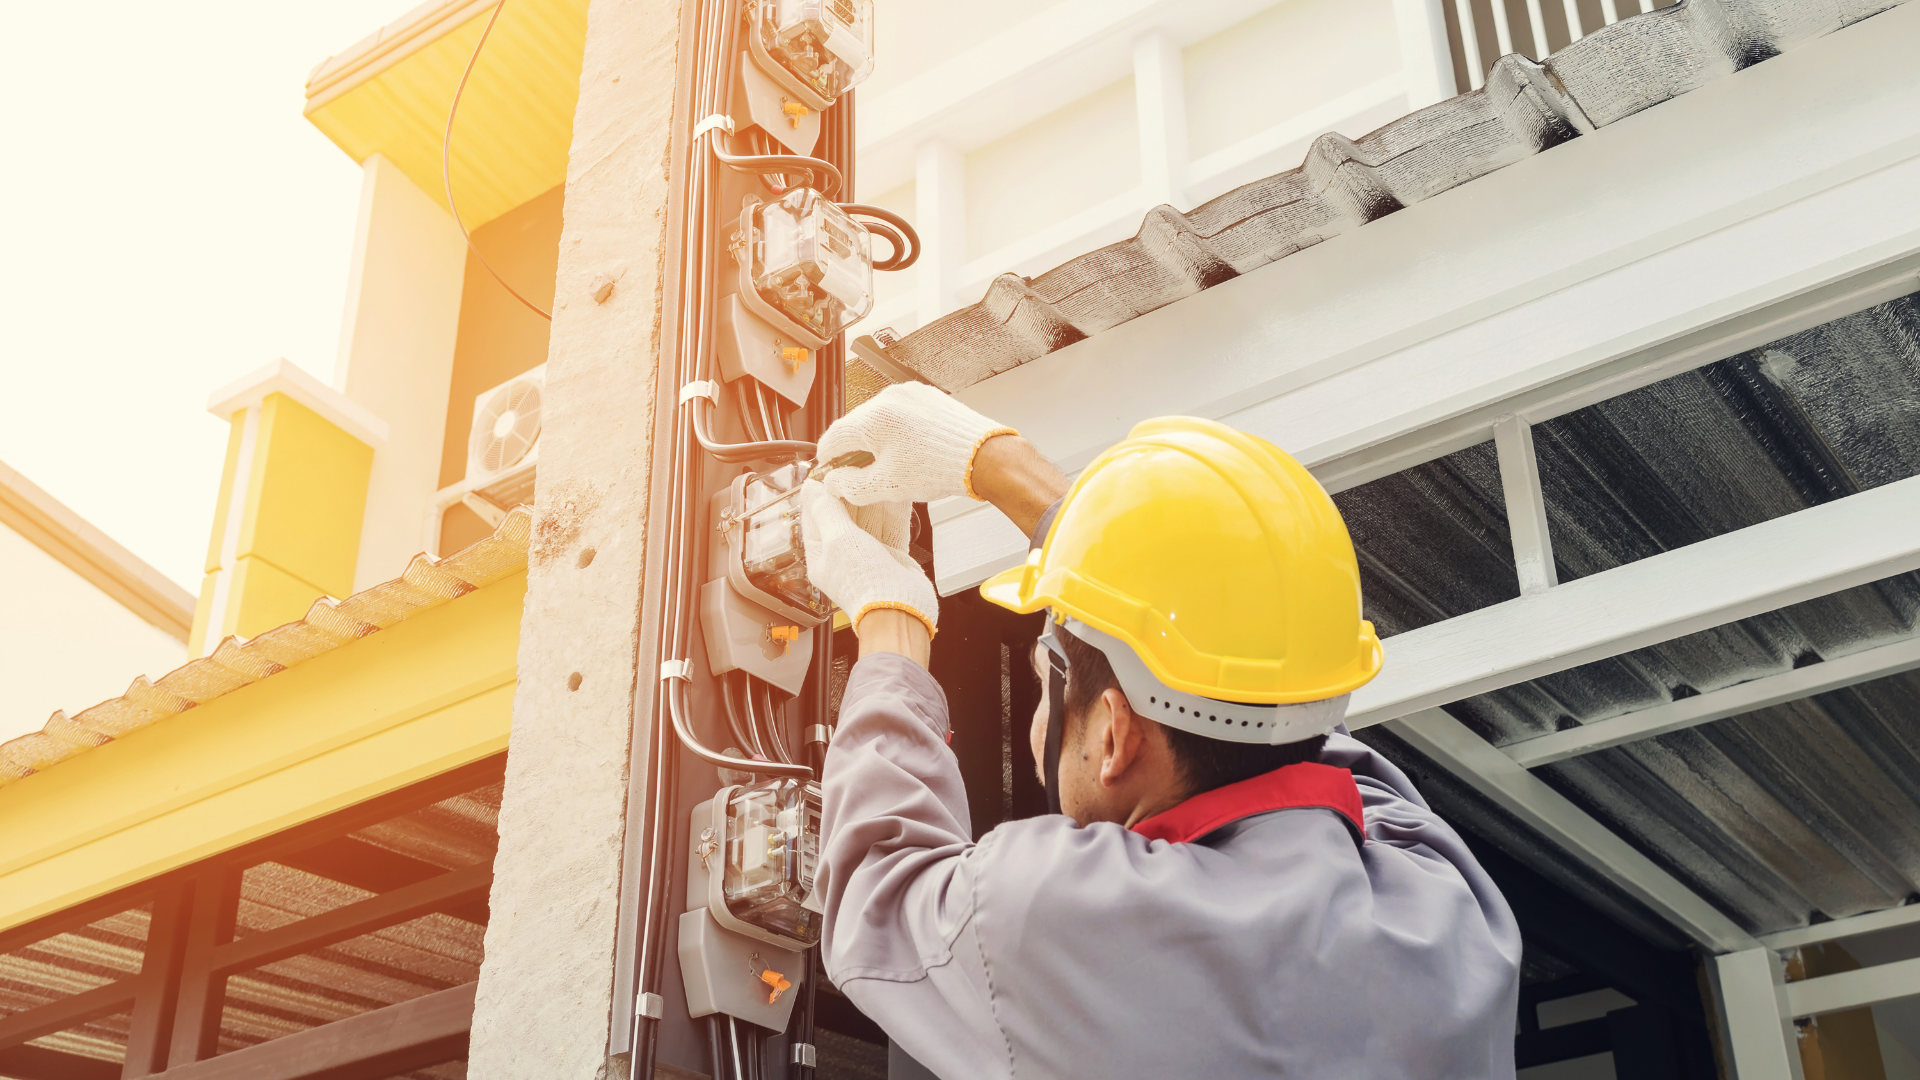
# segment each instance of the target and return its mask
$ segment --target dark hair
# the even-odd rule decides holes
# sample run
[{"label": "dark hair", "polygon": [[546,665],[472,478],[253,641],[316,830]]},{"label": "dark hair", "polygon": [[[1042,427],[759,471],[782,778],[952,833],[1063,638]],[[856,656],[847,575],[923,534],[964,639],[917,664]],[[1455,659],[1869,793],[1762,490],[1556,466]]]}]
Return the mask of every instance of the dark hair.
[{"label": "dark hair", "polygon": [[[1235,742],[1214,739],[1162,724],[1175,763],[1194,795],[1254,777],[1288,765],[1318,760],[1327,738],[1323,735],[1280,745]],[[1055,633],[1064,646],[1070,667],[1064,698],[1065,710],[1072,730],[1107,689],[1121,689],[1110,662],[1101,650],[1056,626]]]}]

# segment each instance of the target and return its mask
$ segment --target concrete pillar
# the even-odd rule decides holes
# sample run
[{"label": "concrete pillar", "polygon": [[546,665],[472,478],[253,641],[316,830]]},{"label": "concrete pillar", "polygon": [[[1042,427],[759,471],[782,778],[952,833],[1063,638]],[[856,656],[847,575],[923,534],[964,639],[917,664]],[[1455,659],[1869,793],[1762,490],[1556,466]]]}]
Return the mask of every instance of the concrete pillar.
[{"label": "concrete pillar", "polygon": [[[606,1057],[630,736],[642,581],[655,365],[658,359],[671,126],[690,122],[672,111],[680,13],[676,0],[591,0],[564,202],[535,507],[538,523],[532,547],[491,911],[470,1046],[468,1075],[476,1080],[572,1080],[625,1075],[626,1065]],[[603,303],[594,301],[595,282],[615,282]]]},{"label": "concrete pillar", "polygon": [[967,254],[964,156],[951,145],[935,141],[919,147],[916,157],[916,226],[924,251],[917,265],[918,323],[923,326],[960,306],[959,297]]},{"label": "concrete pillar", "polygon": [[1185,190],[1189,161],[1184,69],[1182,50],[1164,31],[1154,30],[1135,41],[1133,66],[1142,184],[1146,208],[1168,203],[1183,212],[1192,207]]},{"label": "concrete pillar", "polygon": [[1416,110],[1453,97],[1457,92],[1452,58],[1441,0],[1393,0],[1409,108]]},{"label": "concrete pillar", "polygon": [[389,422],[390,438],[374,455],[354,577],[355,591],[393,579],[422,548],[425,515],[438,484],[467,248],[450,215],[385,157],[375,154],[363,164],[364,179],[335,374],[335,388]]}]

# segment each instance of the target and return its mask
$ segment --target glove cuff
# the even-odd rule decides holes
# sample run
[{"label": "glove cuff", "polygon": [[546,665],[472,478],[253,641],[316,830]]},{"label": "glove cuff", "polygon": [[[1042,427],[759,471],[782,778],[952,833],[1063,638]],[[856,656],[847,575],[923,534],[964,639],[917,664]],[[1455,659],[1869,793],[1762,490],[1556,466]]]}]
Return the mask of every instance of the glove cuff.
[{"label": "glove cuff", "polygon": [[851,627],[857,635],[860,621],[870,612],[879,609],[888,609],[897,610],[912,615],[925,625],[931,639],[937,632],[935,621],[913,606],[903,602],[887,600],[877,600],[862,605],[858,611],[850,616]]},{"label": "glove cuff", "polygon": [[985,431],[976,439],[968,453],[962,477],[962,486],[966,495],[975,501],[985,501],[983,497],[975,492],[972,482],[975,459],[980,449],[990,439],[1003,435],[1018,435],[1017,429],[1005,426],[998,426]]}]

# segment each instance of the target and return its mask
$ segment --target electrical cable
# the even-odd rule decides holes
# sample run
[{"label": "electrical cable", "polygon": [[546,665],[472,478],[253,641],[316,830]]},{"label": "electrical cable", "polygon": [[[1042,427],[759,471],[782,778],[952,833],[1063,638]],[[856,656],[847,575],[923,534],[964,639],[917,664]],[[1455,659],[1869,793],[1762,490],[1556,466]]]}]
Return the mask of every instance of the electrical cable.
[{"label": "electrical cable", "polygon": [[861,203],[836,204],[849,215],[874,218],[889,227],[882,232],[865,222],[860,223],[871,231],[881,232],[894,246],[894,255],[884,262],[877,262],[872,266],[876,270],[902,270],[914,265],[921,252],[921,243],[916,230],[901,216],[878,206]]},{"label": "electrical cable", "polygon": [[756,381],[752,389],[752,395],[759,419],[761,431],[764,432],[768,441],[775,439],[775,424],[769,411],[765,387]]},{"label": "electrical cable", "polygon": [[443,141],[443,182],[450,212],[468,247],[486,270],[514,298],[538,315],[551,322],[553,315],[516,290],[493,266],[473,240],[457,209],[450,178],[450,148],[454,122],[463,93],[476,62],[495,24],[506,4],[506,0],[498,0],[468,60],[451,101]]},{"label": "electrical cable", "polygon": [[[716,767],[738,771],[807,781],[813,778],[812,769],[802,765],[727,757],[712,750],[701,743],[688,726],[684,708],[679,694],[670,693],[668,697],[670,717],[683,746],[696,757]],[[675,679],[670,681],[682,683],[686,680]]]},{"label": "electrical cable", "polygon": [[743,753],[752,753],[754,743],[748,733],[750,721],[743,719],[736,682],[731,673],[720,679],[725,714],[736,743]]},{"label": "electrical cable", "polygon": [[727,1028],[733,1074],[734,1080],[750,1080],[743,1054],[739,1020],[731,1016],[727,1016]]},{"label": "electrical cable", "polygon": [[774,703],[772,685],[760,681],[758,688],[760,694],[762,714],[765,718],[767,744],[775,760],[788,764],[795,764],[788,748],[784,730],[784,720],[781,709]]},{"label": "electrical cable", "polygon": [[788,185],[787,190],[803,186],[818,189],[823,196],[830,199],[842,189],[842,174],[832,165],[819,159],[793,154],[737,154],[724,147],[721,140],[724,132],[717,128],[710,132],[709,145],[715,158],[723,165],[740,172],[781,175],[785,180],[794,171],[805,172],[808,177],[808,183]]}]

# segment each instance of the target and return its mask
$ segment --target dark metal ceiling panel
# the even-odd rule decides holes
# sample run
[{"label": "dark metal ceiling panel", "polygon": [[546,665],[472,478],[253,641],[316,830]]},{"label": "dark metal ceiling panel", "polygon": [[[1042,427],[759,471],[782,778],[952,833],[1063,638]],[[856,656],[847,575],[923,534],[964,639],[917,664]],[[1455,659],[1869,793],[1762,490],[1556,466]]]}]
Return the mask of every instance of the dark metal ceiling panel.
[{"label": "dark metal ceiling panel", "polygon": [[[1920,295],[1915,293],[1538,425],[1534,434],[1560,580],[1596,573],[1920,473]],[[1920,890],[1920,675],[1907,672],[1542,767],[1537,774],[1757,933],[1896,905]],[[1447,708],[1495,746],[1574,727],[1862,651],[1915,633],[1920,617],[1920,574],[1904,574],[1461,701]],[[1368,615],[1389,635],[1511,598],[1517,593],[1492,447],[1484,444],[1336,496],[1360,547]]]}]

